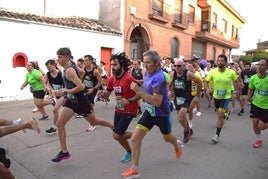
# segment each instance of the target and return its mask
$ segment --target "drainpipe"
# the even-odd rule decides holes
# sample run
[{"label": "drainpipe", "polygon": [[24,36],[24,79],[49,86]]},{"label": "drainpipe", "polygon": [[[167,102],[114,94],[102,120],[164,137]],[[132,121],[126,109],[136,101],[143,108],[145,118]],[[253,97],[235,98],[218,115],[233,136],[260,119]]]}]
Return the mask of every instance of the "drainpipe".
[{"label": "drainpipe", "polygon": [[44,16],[46,16],[46,0],[44,0]]}]

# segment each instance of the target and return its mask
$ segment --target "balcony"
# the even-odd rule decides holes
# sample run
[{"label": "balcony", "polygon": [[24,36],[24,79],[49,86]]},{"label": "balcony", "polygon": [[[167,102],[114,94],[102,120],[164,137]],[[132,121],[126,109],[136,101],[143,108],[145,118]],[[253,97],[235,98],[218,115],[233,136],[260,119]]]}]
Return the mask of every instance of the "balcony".
[{"label": "balcony", "polygon": [[180,13],[179,11],[175,10],[174,19],[173,23],[172,21],[172,26],[175,28],[183,29],[184,30],[188,28],[188,14],[184,13]]},{"label": "balcony", "polygon": [[153,0],[152,3],[152,9],[151,13],[148,14],[148,16],[151,20],[155,20],[160,22],[163,23],[168,23],[170,20],[168,13],[170,8],[170,5],[167,4],[160,0]]},{"label": "balcony", "polygon": [[196,32],[196,37],[200,38],[200,39],[208,41],[219,44],[225,46],[229,48],[239,48],[239,38],[235,37],[235,38],[226,39],[223,32],[216,28],[216,25],[211,23],[212,22],[206,21],[208,22],[202,22],[201,25],[201,31]]}]

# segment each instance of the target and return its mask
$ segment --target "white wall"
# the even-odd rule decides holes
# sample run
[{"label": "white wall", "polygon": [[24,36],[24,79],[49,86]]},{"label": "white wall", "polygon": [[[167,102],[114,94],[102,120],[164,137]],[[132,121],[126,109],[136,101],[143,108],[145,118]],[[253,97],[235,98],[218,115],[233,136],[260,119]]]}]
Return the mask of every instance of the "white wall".
[{"label": "white wall", "polygon": [[46,72],[45,63],[47,60],[56,56],[56,51],[62,47],[69,47],[71,50],[75,60],[87,54],[90,54],[98,60],[99,60],[101,52],[101,47],[113,48],[115,53],[123,50],[123,36],[109,35],[103,33],[99,33],[91,31],[86,31],[76,30],[68,28],[56,27],[45,25],[4,20],[0,17],[0,24],[1,30],[0,37],[1,41],[0,46],[0,79],[3,81],[0,85],[0,101],[19,100],[29,98],[32,96],[27,87],[21,92],[20,87],[24,80],[27,71],[25,67],[13,68],[12,65],[12,59],[15,53],[22,52],[28,56],[29,61],[36,60],[39,62],[41,68]]},{"label": "white wall", "polygon": [[[0,0],[0,7],[22,13],[27,13],[34,14],[42,16],[46,15],[47,16],[56,17],[75,16],[86,17],[94,19],[99,19],[99,0]],[[46,14],[43,13],[46,12]],[[46,7],[45,9],[43,8]]]}]

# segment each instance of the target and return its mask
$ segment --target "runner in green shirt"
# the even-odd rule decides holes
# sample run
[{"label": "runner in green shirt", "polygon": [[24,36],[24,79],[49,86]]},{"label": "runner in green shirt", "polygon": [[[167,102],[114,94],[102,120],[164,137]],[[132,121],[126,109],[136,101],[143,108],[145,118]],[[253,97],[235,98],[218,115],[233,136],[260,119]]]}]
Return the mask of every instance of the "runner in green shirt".
[{"label": "runner in green shirt", "polygon": [[248,99],[251,103],[250,116],[252,118],[253,124],[253,129],[256,135],[257,139],[253,145],[254,148],[258,148],[262,145],[262,141],[261,130],[264,130],[268,128],[267,121],[268,123],[268,76],[267,72],[268,68],[268,59],[260,59],[257,65],[257,74],[256,74],[251,77],[249,82]]},{"label": "runner in green shirt", "polygon": [[232,84],[234,84],[236,90],[237,88],[238,90],[238,75],[232,70],[228,68],[227,67],[227,59],[226,55],[223,54],[218,56],[216,63],[217,63],[217,68],[213,69],[208,75],[205,80],[205,83],[204,83],[207,95],[212,92],[212,91],[211,87],[210,89],[208,83],[212,82],[213,86],[213,94],[215,107],[217,111],[218,115],[217,122],[217,128],[216,133],[211,139],[213,142],[218,143],[220,138],[219,138],[221,130],[223,126],[224,122],[224,120],[228,120],[229,118],[230,113],[228,109],[228,106],[230,102],[232,93]]},{"label": "runner in green shirt", "polygon": [[28,72],[26,75],[26,77],[24,83],[22,84],[20,89],[22,90],[29,84],[31,87],[34,99],[34,103],[38,109],[38,110],[42,115],[42,117],[38,120],[48,120],[49,118],[49,117],[46,112],[44,106],[48,105],[50,104],[55,105],[56,102],[52,99],[44,100],[44,97],[46,93],[46,84],[45,79],[41,72],[40,71],[35,69],[35,63],[33,62],[29,62],[26,67]]}]

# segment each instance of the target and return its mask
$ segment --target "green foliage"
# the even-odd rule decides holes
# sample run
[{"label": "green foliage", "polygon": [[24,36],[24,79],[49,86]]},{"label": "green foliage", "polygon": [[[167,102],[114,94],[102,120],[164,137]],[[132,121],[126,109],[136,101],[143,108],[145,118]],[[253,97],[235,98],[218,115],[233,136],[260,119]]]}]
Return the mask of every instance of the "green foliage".
[{"label": "green foliage", "polygon": [[258,51],[260,52],[256,52],[253,56],[254,57],[248,56],[240,56],[239,61],[250,62],[255,62],[260,60],[261,59],[268,59],[268,52],[264,51]]},{"label": "green foliage", "polygon": [[268,59],[268,52],[262,51],[260,52],[255,53],[252,59],[252,62],[255,62],[260,60],[261,59]]},{"label": "green foliage", "polygon": [[240,56],[239,61],[250,62],[252,61],[252,57],[250,56]]}]

